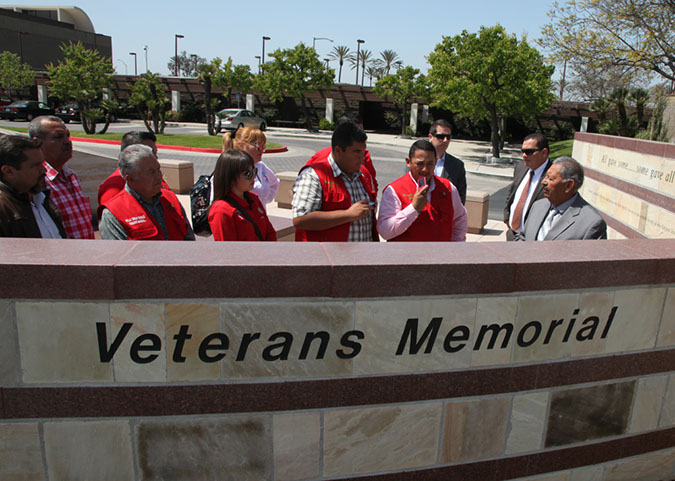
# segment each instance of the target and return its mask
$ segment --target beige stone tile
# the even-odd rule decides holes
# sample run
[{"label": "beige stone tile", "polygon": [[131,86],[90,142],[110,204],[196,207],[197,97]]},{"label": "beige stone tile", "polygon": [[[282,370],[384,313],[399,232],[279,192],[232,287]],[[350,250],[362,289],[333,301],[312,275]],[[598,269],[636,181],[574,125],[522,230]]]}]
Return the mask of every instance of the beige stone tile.
[{"label": "beige stone tile", "polygon": [[[579,306],[579,293],[564,293],[563,294],[527,295],[520,296],[516,324],[511,341],[514,345],[513,362],[533,361],[551,359],[559,359],[570,356],[575,341],[570,337],[569,342],[563,342],[567,327],[574,316],[574,312]],[[557,326],[553,326],[553,322],[563,319],[563,323]],[[534,341],[531,345],[521,347],[519,344],[521,340],[524,345]],[[537,331],[537,326],[541,327]]]},{"label": "beige stone tile", "polygon": [[[148,304],[120,303],[110,305],[110,323],[111,327],[108,334],[109,340],[115,338],[127,322],[133,324],[121,343],[117,353],[113,359],[115,378],[116,382],[164,382],[167,378],[167,344],[165,336],[164,304]],[[130,354],[132,346],[141,335],[153,335],[158,337],[161,348],[158,352],[152,351],[143,351],[139,353],[139,357],[144,358],[157,357],[150,362],[144,363],[133,362]],[[142,342],[141,346],[152,346],[152,340],[148,339]]]},{"label": "beige stone tile", "polygon": [[571,475],[569,471],[562,472],[550,473],[547,474],[528,477],[518,478],[513,481],[570,481],[570,477]]},{"label": "beige stone tile", "polygon": [[443,445],[442,462],[447,463],[494,457],[502,454],[505,448],[507,427],[510,411],[510,398],[503,397],[469,401],[451,402],[446,405]]},{"label": "beige stone tile", "polygon": [[291,481],[317,477],[320,473],[321,448],[320,443],[320,412],[311,412],[309,413],[287,414],[273,415],[274,464],[275,481]]},{"label": "beige stone tile", "polygon": [[16,315],[24,383],[40,382],[53,383],[88,381],[113,381],[112,364],[101,362],[97,336],[96,323],[108,323],[109,311],[107,303],[48,302],[40,303],[28,303],[16,302]]},{"label": "beige stone tile", "polygon": [[675,237],[675,214],[657,206],[644,203],[648,206],[647,213],[645,233],[648,237],[656,239],[669,238]]},{"label": "beige stone tile", "polygon": [[[515,326],[515,322],[518,304],[518,296],[512,296],[510,297],[491,297],[479,298],[477,302],[476,321],[472,336],[475,341],[482,327],[494,324],[502,325],[509,323]],[[473,366],[480,366],[506,364],[510,363],[514,342],[509,342],[505,348],[502,348],[501,337],[496,343],[492,349],[488,349],[487,344],[478,349],[473,351],[471,361]],[[490,336],[484,339],[486,343],[489,342]]]},{"label": "beige stone tile", "polygon": [[670,374],[668,384],[667,391],[664,397],[659,423],[660,428],[675,426],[675,374]]},{"label": "beige stone tile", "polygon": [[0,349],[0,386],[10,387],[15,386],[19,383],[21,378],[20,357],[17,332],[16,328],[14,312],[14,303],[10,301],[0,301],[0,338],[2,341],[2,346]]},{"label": "beige stone tile", "polygon": [[675,288],[670,288],[668,290],[658,335],[657,347],[675,346]]},{"label": "beige stone tile", "polygon": [[[365,333],[366,342],[360,355],[354,359],[354,374],[398,373],[428,371],[444,371],[469,367],[471,363],[472,347],[471,337],[475,320],[477,299],[469,297],[454,299],[421,299],[356,302],[356,329]],[[456,328],[461,330],[453,331],[453,335],[469,335],[468,340],[451,342],[449,348],[458,348],[462,344],[466,345],[457,352],[446,352],[444,345],[447,335]],[[433,321],[436,318],[440,319],[435,340],[432,342]],[[410,318],[411,325],[416,322],[417,333],[414,337],[412,332],[405,329]],[[419,350],[411,354],[412,342],[415,338],[419,343]],[[429,327],[429,337],[423,337]],[[401,355],[396,354],[401,346]]]},{"label": "beige stone tile", "polygon": [[662,311],[665,294],[665,288],[641,288],[639,289],[616,290],[614,303],[618,308],[609,333],[607,337],[606,352],[618,352],[653,348],[655,344]]},{"label": "beige stone tile", "polygon": [[640,379],[638,384],[631,415],[631,419],[628,431],[630,433],[642,432],[652,430],[658,428],[659,417],[667,385],[668,379],[667,375],[656,376]]},{"label": "beige stone tile", "polygon": [[37,423],[11,423],[9,424],[0,424],[0,479],[4,481],[44,481],[44,471]]},{"label": "beige stone tile", "polygon": [[335,476],[386,471],[427,466],[436,463],[440,428],[442,403],[424,403],[411,405],[397,405],[360,409],[352,409],[328,412],[324,413],[324,476]]},{"label": "beige stone tile", "polygon": [[[167,381],[195,381],[220,379],[220,362],[211,363],[203,362],[199,357],[199,348],[203,339],[214,333],[219,332],[218,311],[218,305],[200,304],[167,304],[165,312],[166,318],[167,356]],[[187,335],[192,336],[182,341],[182,350],[179,351],[175,336],[179,335],[182,326],[187,326]],[[184,362],[176,362],[182,358]]]},{"label": "beige stone tile", "polygon": [[648,454],[611,464],[606,468],[605,481],[625,481],[648,480],[664,480],[671,479],[673,468],[675,465],[675,448],[655,453]]},{"label": "beige stone tile", "polygon": [[69,481],[82,480],[113,481],[134,479],[134,473],[129,424],[125,421],[96,421],[86,422],[76,421],[74,422],[48,422],[44,424],[44,436],[46,459],[50,481]]},{"label": "beige stone tile", "polygon": [[511,428],[507,438],[506,450],[506,454],[524,453],[537,450],[542,448],[544,431],[546,424],[546,414],[549,396],[549,392],[538,392],[514,396],[511,411]]},{"label": "beige stone tile", "polygon": [[603,481],[604,471],[604,466],[588,466],[572,470],[571,475],[570,481]]},{"label": "beige stone tile", "polygon": [[[571,353],[573,357],[600,354],[604,353],[607,340],[602,338],[603,328],[608,318],[614,303],[614,291],[595,291],[580,294],[579,313],[576,317],[574,335],[570,337]],[[595,323],[593,316],[599,319],[598,328],[593,332],[591,332]],[[581,342],[576,336],[581,331]]]},{"label": "beige stone tile", "polygon": [[192,481],[254,481],[271,480],[273,461],[271,430],[271,416],[261,415],[235,415],[233,416],[213,416],[201,418],[188,417],[179,419],[165,419],[159,418],[149,421],[141,421],[136,430],[137,460],[140,472],[140,479],[147,481],[177,480],[188,479]]},{"label": "beige stone tile", "polygon": [[[230,348],[222,362],[225,377],[242,378],[276,377],[293,378],[348,375],[352,374],[352,359],[341,359],[338,354],[351,356],[354,351],[350,348],[341,345],[342,337],[353,330],[353,303],[329,302],[262,301],[242,303],[221,303],[221,315],[223,330],[229,338]],[[256,334],[258,338],[249,343],[245,340]],[[351,337],[353,341],[362,342]]]}]

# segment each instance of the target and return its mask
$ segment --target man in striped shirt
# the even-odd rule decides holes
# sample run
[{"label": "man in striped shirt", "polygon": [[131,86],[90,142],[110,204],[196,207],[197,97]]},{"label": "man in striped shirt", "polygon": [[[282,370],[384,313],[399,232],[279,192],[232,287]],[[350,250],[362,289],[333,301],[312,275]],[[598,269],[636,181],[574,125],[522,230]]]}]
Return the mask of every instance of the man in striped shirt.
[{"label": "man in striped shirt", "polygon": [[46,177],[47,184],[51,191],[51,197],[61,213],[61,220],[69,237],[76,239],[94,239],[94,231],[92,225],[92,216],[89,198],[84,196],[80,183],[74,171],[65,165],[71,158],[73,150],[70,138],[70,132],[62,120],[54,116],[41,116],[32,120],[28,127],[28,133],[30,137],[41,141],[41,149],[45,159]]}]

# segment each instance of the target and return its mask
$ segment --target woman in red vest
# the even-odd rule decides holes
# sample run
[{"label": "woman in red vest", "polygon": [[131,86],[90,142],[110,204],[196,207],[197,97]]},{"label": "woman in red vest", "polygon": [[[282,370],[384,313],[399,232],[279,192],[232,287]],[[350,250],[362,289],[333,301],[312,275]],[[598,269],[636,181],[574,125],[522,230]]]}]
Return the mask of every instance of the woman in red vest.
[{"label": "woman in red vest", "polygon": [[276,233],[268,218],[263,205],[257,195],[251,192],[257,173],[253,158],[247,153],[241,150],[227,150],[219,156],[213,176],[214,200],[210,208],[208,219],[215,241],[277,241]]}]

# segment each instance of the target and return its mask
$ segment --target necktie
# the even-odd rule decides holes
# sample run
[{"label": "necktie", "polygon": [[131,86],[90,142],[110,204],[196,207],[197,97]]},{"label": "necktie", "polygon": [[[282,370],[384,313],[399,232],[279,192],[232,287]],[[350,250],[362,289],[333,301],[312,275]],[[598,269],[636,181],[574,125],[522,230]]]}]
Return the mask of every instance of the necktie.
[{"label": "necktie", "polygon": [[525,185],[517,204],[515,208],[512,224],[511,226],[512,230],[516,231],[520,229],[524,209],[529,192],[531,182],[534,174],[534,170],[530,170],[528,179]]},{"label": "necktie", "polygon": [[550,230],[560,214],[560,211],[554,206],[552,206],[548,213],[547,217],[545,219],[537,235],[537,240],[544,240],[546,236]]}]

